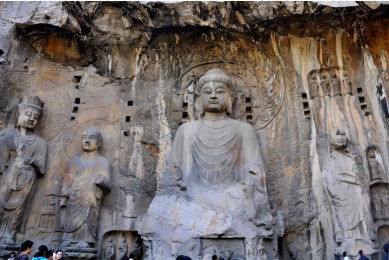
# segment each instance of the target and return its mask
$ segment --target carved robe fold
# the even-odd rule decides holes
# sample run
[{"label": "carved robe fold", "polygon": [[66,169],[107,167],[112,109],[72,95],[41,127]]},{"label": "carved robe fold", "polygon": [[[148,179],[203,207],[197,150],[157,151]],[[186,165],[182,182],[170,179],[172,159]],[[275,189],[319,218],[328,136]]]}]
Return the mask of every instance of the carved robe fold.
[{"label": "carved robe fold", "polygon": [[17,231],[21,231],[24,222],[28,215],[28,209],[35,190],[35,182],[37,174],[42,175],[45,173],[47,150],[47,142],[35,135],[23,135],[14,129],[5,129],[0,134],[0,173],[2,173],[0,191],[0,222],[2,227],[7,227],[9,231],[13,233]]},{"label": "carved robe fold", "polygon": [[66,221],[63,226],[65,233],[73,233],[72,235],[77,241],[81,240],[88,243],[95,243],[99,212],[101,203],[105,193],[111,189],[110,172],[110,165],[107,159],[97,154],[96,158],[85,159],[80,156],[75,157],[71,159],[67,166],[61,191],[62,195],[68,197],[66,212]]}]

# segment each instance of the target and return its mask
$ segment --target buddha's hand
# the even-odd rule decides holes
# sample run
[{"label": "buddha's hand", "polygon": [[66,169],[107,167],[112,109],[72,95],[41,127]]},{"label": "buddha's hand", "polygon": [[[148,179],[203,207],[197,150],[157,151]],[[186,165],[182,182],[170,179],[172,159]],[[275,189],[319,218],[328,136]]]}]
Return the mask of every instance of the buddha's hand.
[{"label": "buddha's hand", "polygon": [[266,185],[266,179],[265,172],[257,165],[249,165],[247,169],[250,174],[249,178],[253,179],[254,182],[259,184],[261,187],[265,187]]},{"label": "buddha's hand", "polygon": [[108,179],[102,176],[98,176],[95,181],[95,185],[99,187],[104,191],[106,192],[110,190],[111,188],[110,189],[110,184]]},{"label": "buddha's hand", "polygon": [[256,175],[260,175],[258,176],[264,175],[264,172],[263,171],[259,166],[255,165],[250,165],[248,168],[249,173]]},{"label": "buddha's hand", "polygon": [[59,207],[63,208],[66,207],[67,201],[67,196],[62,196],[59,201]]},{"label": "buddha's hand", "polygon": [[15,163],[14,163],[17,168],[21,168],[26,165],[32,165],[34,163],[34,159],[21,157],[22,156],[18,156],[15,160]]}]

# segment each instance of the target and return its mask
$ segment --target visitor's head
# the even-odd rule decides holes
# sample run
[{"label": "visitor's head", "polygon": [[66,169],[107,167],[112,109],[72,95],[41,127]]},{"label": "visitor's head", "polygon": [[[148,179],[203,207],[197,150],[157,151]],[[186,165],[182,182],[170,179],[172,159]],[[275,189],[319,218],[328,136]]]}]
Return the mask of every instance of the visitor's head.
[{"label": "visitor's head", "polygon": [[359,250],[359,253],[362,257],[364,254],[363,250]]},{"label": "visitor's head", "polygon": [[55,255],[55,260],[59,260],[62,259],[63,255],[63,251],[61,250],[56,250]]},{"label": "visitor's head", "polygon": [[46,253],[46,257],[48,260],[52,260],[53,258],[54,251],[52,250],[48,250],[47,255]]},{"label": "visitor's head", "polygon": [[201,114],[203,114],[206,112],[227,112],[229,115],[232,111],[233,97],[234,93],[233,84],[231,78],[223,71],[219,69],[211,69],[200,78],[198,84],[198,89],[199,93]]},{"label": "visitor's head", "polygon": [[213,255],[212,258],[212,260],[217,260],[218,259],[217,255]]},{"label": "visitor's head", "polygon": [[22,252],[27,251],[27,254],[30,254],[32,252],[32,248],[34,243],[32,241],[28,240],[27,240],[23,242],[20,247],[20,251]]},{"label": "visitor's head", "polygon": [[39,256],[46,257],[47,257],[48,249],[49,248],[45,245],[40,245],[38,248],[37,252],[33,255],[36,257],[41,257]]},{"label": "visitor's head", "polygon": [[22,102],[18,107],[19,108],[18,127],[23,128],[29,130],[34,130],[42,115],[44,103],[37,96],[34,96],[30,97],[25,97]]},{"label": "visitor's head", "polygon": [[347,252],[345,250],[343,253],[344,258],[346,255],[347,257]]},{"label": "visitor's head", "polygon": [[187,256],[183,255],[179,255],[176,259],[177,260],[191,260],[191,258]]},{"label": "visitor's head", "polygon": [[91,152],[96,151],[102,146],[102,138],[101,134],[99,130],[95,128],[85,128],[83,131],[82,137],[81,139],[82,143],[82,147],[83,151],[87,152]]},{"label": "visitor's head", "polygon": [[340,150],[344,149],[348,146],[349,140],[346,135],[344,131],[337,128],[334,128],[330,130],[330,142],[334,148],[336,150]]},{"label": "visitor's head", "polygon": [[10,254],[10,258],[14,258],[16,255],[16,253],[15,252],[11,252]]}]

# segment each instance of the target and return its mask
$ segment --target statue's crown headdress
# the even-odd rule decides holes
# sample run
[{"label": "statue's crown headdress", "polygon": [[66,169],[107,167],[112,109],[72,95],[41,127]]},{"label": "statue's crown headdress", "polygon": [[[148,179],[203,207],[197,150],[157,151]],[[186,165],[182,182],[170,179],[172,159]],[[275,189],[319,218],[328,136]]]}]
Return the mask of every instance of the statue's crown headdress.
[{"label": "statue's crown headdress", "polygon": [[24,96],[21,104],[20,104],[22,108],[32,107],[37,109],[41,111],[42,111],[44,106],[44,102],[37,96]]}]

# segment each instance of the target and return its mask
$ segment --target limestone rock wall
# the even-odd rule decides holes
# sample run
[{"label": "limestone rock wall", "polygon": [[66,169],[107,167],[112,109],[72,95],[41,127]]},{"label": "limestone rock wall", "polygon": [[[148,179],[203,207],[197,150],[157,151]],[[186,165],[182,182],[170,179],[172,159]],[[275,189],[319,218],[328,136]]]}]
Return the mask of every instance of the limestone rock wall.
[{"label": "limestone rock wall", "polygon": [[[110,161],[113,169],[113,189],[104,200],[98,224],[98,254],[101,259],[107,247],[114,243],[117,253],[124,237],[130,252],[138,247],[135,223],[146,211],[158,187],[159,175],[164,167],[175,132],[181,123],[199,118],[193,84],[208,68],[219,67],[231,74],[237,87],[237,99],[232,117],[250,123],[255,127],[266,167],[268,192],[279,251],[277,259],[332,259],[337,250],[331,205],[323,181],[322,170],[325,159],[331,152],[328,135],[331,128],[343,128],[350,140],[350,153],[354,156],[363,198],[364,214],[370,238],[380,251],[389,238],[387,207],[384,196],[389,180],[387,172],[389,166],[388,141],[389,114],[387,100],[389,80],[386,61],[389,57],[387,5],[376,2],[349,3],[343,7],[331,7],[319,2],[189,2],[171,3],[149,2],[1,2],[0,10],[0,129],[14,126],[16,106],[24,94],[37,94],[45,102],[44,115],[37,133],[49,143],[48,172],[40,179],[23,232],[18,235],[18,242],[27,239],[57,247],[60,242],[58,200],[66,162],[81,151],[79,140],[83,127],[92,126],[101,129],[104,142],[102,153]],[[371,178],[372,166],[367,157],[369,149],[374,151],[380,178]]]}]

